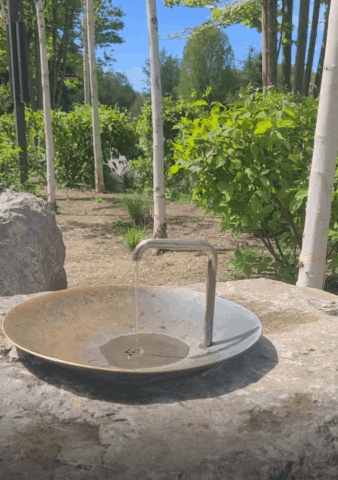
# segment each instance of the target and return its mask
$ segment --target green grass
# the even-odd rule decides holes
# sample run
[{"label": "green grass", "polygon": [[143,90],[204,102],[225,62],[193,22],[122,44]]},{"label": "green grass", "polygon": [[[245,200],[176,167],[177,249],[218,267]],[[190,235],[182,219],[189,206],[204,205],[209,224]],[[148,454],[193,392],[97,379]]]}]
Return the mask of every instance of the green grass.
[{"label": "green grass", "polygon": [[127,225],[121,220],[117,220],[116,225],[118,230],[118,234],[125,239],[125,245],[130,249],[134,249],[138,244],[147,234],[147,228],[141,228],[133,223],[131,227]]},{"label": "green grass", "polygon": [[152,205],[152,201],[148,200],[144,197],[138,194],[134,194],[132,195],[115,196],[121,207],[129,213],[131,217],[132,222],[137,226],[144,226],[151,221],[150,210]]},{"label": "green grass", "polygon": [[100,197],[95,196],[91,198],[93,199],[92,200],[97,202],[98,203],[102,203],[103,201],[104,200]]},{"label": "green grass", "polygon": [[190,194],[180,194],[178,198],[174,200],[175,203],[180,205],[184,205],[192,203],[191,202],[191,198]]}]

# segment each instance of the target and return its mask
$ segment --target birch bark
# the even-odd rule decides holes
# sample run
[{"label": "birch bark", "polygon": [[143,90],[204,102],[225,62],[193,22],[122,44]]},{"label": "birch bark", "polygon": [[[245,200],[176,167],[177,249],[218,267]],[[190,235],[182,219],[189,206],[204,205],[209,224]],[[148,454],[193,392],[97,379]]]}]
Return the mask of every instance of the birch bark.
[{"label": "birch bark", "polygon": [[315,135],[314,147],[307,202],[305,224],[301,253],[299,259],[299,273],[297,286],[305,286],[314,288],[323,289],[325,284],[327,239],[330,219],[332,190],[337,157],[338,143],[338,39],[337,35],[338,29],[338,0],[332,0],[329,16],[327,40],[321,90]]},{"label": "birch bark", "polygon": [[41,65],[41,79],[45,128],[46,150],[47,178],[47,184],[48,202],[55,213],[57,212],[55,184],[54,157],[54,150],[51,117],[50,89],[47,50],[45,24],[43,5],[42,0],[35,0],[38,28],[39,41]]},{"label": "birch bark", "polygon": [[154,230],[153,232],[154,238],[167,238],[166,225],[164,181],[163,137],[162,100],[162,95],[158,38],[158,24],[156,6],[156,0],[146,0],[147,12],[148,29],[150,52],[150,68],[151,90],[152,112],[153,138],[153,174],[154,196]]},{"label": "birch bark", "polygon": [[95,55],[94,28],[94,21],[93,0],[86,0],[86,12],[87,22],[88,40],[89,62],[90,81],[91,91],[92,116],[93,134],[94,162],[95,160],[95,193],[104,193],[103,166],[101,148],[100,128],[99,123],[98,92],[97,75]]},{"label": "birch bark", "polygon": [[88,52],[88,41],[87,22],[85,2],[84,3],[84,9],[82,23],[83,45],[83,64],[84,86],[84,104],[90,104],[90,94],[89,75]]}]

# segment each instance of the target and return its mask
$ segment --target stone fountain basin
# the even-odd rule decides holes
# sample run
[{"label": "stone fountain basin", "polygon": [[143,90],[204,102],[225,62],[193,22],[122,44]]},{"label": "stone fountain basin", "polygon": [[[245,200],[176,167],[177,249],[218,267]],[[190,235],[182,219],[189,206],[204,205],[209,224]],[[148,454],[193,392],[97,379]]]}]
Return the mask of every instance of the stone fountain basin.
[{"label": "stone fountain basin", "polygon": [[140,378],[170,374],[181,374],[211,367],[245,351],[258,341],[262,333],[262,327],[258,318],[248,310],[223,298],[216,297],[215,302],[213,336],[213,345],[205,349],[202,345],[206,294],[180,288],[140,286],[138,292],[139,329],[138,346],[143,349],[143,354],[135,357],[135,286],[116,285],[114,286],[91,286],[51,292],[26,301],[15,307],[4,317],[3,330],[8,339],[20,349],[48,361],[89,372],[97,372],[117,376],[121,379]]}]

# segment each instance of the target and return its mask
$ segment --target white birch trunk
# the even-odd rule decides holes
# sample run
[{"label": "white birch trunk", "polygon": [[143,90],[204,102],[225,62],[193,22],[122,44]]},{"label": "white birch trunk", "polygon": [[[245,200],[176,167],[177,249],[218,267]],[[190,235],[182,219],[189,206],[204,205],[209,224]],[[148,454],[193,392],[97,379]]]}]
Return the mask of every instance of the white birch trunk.
[{"label": "white birch trunk", "polygon": [[267,80],[267,43],[268,45],[267,38],[267,0],[263,0],[262,5],[262,83],[263,87],[267,87],[268,83]]},{"label": "white birch trunk", "polygon": [[45,130],[46,148],[47,182],[48,203],[56,214],[57,209],[56,202],[55,181],[54,160],[54,150],[51,117],[50,88],[46,40],[45,23],[43,7],[44,8],[42,0],[35,0],[38,28],[41,65],[41,78],[43,103]]},{"label": "white birch trunk", "polygon": [[101,149],[101,143],[99,121],[98,94],[97,76],[95,54],[94,27],[94,23],[93,0],[86,0],[86,10],[87,24],[88,40],[89,62],[91,97],[92,113],[93,135],[94,158],[95,164],[95,192],[100,193],[104,192],[103,167]]},{"label": "white birch trunk", "polygon": [[299,273],[297,286],[305,286],[314,288],[323,289],[325,284],[327,241],[331,209],[332,189],[336,165],[338,145],[338,15],[338,0],[332,0],[329,17],[328,32],[320,98],[315,135],[314,147],[307,202],[305,224],[301,254],[299,260]]},{"label": "white birch trunk", "polygon": [[86,6],[86,2],[84,2],[84,9],[82,21],[82,25],[83,43],[84,44],[83,51],[83,63],[84,85],[84,104],[90,104],[90,96],[89,73],[88,50],[88,36],[87,25]]},{"label": "white birch trunk", "polygon": [[162,108],[162,95],[158,38],[158,24],[156,6],[156,0],[146,0],[148,29],[150,52],[150,68],[151,90],[152,112],[153,138],[153,175],[154,197],[154,230],[153,232],[154,238],[166,238],[166,221],[165,206],[166,204],[164,186],[163,129]]}]

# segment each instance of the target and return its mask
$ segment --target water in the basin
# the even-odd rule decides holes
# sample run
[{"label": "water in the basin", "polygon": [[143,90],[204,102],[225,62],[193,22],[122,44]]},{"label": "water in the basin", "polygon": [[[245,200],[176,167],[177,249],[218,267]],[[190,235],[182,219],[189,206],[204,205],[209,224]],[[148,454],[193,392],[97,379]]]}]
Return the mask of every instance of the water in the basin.
[{"label": "water in the basin", "polygon": [[104,345],[99,348],[100,352],[111,366],[128,369],[136,369],[162,366],[178,362],[185,358],[189,353],[189,347],[185,343],[178,339],[165,335],[153,333],[140,333],[138,336],[138,346],[142,354],[137,354],[135,348],[135,335],[126,335],[112,339]]}]

